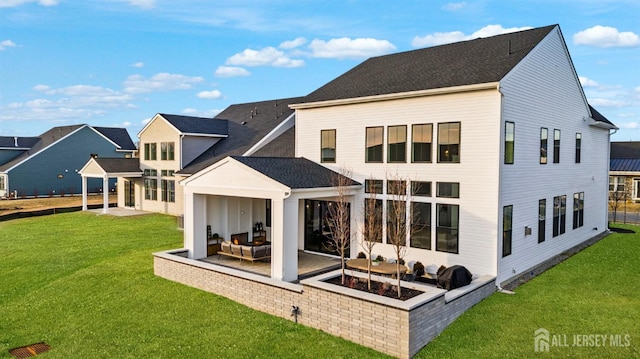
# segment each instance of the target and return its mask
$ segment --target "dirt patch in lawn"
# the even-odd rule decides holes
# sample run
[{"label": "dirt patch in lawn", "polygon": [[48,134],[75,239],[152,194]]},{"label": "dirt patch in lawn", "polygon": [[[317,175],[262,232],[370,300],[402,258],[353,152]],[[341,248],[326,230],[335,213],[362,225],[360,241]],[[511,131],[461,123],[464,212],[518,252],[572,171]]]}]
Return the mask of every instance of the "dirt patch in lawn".
[{"label": "dirt patch in lawn", "polygon": [[[6,199],[0,200],[0,215],[10,214],[20,212],[36,211],[54,208],[65,208],[81,206],[82,204],[82,196],[65,196],[63,197],[47,197],[39,198],[17,199]],[[87,198],[88,205],[104,203],[102,195],[92,195]],[[117,197],[115,194],[109,196],[109,203],[117,203]]]}]

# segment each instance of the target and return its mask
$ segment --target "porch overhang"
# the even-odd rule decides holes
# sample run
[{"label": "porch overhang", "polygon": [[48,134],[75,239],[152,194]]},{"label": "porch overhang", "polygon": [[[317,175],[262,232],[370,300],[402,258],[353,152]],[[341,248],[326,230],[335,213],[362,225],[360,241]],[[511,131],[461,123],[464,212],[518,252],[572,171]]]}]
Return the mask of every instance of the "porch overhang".
[{"label": "porch overhang", "polygon": [[92,157],[78,172],[82,177],[82,206],[83,210],[88,210],[87,199],[87,178],[103,178],[103,213],[108,213],[108,184],[109,178],[116,178],[120,177],[129,178],[142,177],[143,173],[139,167],[139,159],[135,158],[104,158]]}]

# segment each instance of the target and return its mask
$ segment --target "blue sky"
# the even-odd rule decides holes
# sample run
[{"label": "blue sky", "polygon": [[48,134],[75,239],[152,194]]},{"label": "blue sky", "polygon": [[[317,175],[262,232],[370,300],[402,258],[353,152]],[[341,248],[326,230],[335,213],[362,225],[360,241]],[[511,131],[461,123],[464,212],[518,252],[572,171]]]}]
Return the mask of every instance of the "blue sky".
[{"label": "blue sky", "polygon": [[482,1],[306,1],[102,0],[0,0],[0,136],[36,136],[55,126],[84,123],[97,126],[126,127],[133,139],[148,120],[157,113],[166,113],[210,117],[232,104],[306,95],[369,57],[533,27],[559,23],[589,102],[621,129],[611,137],[615,141],[640,140],[640,1],[575,0],[557,1],[546,0]]}]

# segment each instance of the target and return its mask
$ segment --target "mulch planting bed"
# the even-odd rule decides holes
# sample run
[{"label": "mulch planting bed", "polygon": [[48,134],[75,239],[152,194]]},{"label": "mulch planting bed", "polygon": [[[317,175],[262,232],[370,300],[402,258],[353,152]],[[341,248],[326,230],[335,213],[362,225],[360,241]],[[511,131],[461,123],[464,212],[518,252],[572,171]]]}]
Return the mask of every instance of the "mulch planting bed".
[{"label": "mulch planting bed", "polygon": [[398,299],[397,292],[397,286],[384,282],[379,282],[372,280],[371,285],[372,289],[369,292],[366,278],[353,277],[346,274],[345,279],[345,284],[341,284],[341,275],[327,280],[325,282],[332,284],[365,292],[405,301],[424,293],[421,291],[409,288],[401,287],[401,297]]}]

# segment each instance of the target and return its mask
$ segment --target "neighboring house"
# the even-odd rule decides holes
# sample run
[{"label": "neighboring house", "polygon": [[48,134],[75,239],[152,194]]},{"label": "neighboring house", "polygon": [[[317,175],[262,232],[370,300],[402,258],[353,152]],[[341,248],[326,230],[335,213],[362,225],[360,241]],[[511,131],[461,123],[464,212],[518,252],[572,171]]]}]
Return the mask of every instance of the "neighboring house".
[{"label": "neighboring house", "polygon": [[208,118],[163,114],[156,114],[151,120],[139,133],[139,153],[138,170],[134,171],[134,161],[117,161],[105,162],[103,158],[88,162],[82,172],[83,177],[118,178],[118,206],[140,210],[164,213],[179,216],[183,214],[183,190],[176,182],[229,155],[244,156],[254,154],[278,155],[294,156],[293,127],[294,123],[293,112],[288,106],[302,98],[292,98],[232,105],[213,118]]},{"label": "neighboring house", "polygon": [[[32,197],[81,193],[81,178],[77,173],[90,157],[132,157],[136,149],[126,129],[120,128],[99,127],[84,124],[55,127],[37,137],[0,137],[0,197],[16,196],[21,197]],[[87,183],[89,192],[103,192],[105,187],[102,181],[93,180]],[[115,191],[115,180],[108,187],[106,192]]]},{"label": "neighboring house", "polygon": [[[607,231],[607,194],[609,130],[617,128],[588,105],[559,27],[556,25],[372,58],[359,65],[291,105],[295,112],[295,158],[275,158],[252,156],[211,157],[217,162],[204,162],[180,184],[184,184],[185,247],[191,260],[207,257],[205,227],[210,224],[224,239],[237,232],[251,232],[255,222],[263,222],[272,243],[271,278],[283,281],[297,280],[298,250],[323,252],[327,231],[326,212],[337,192],[331,179],[343,167],[353,172],[349,195],[353,239],[350,257],[359,253],[364,201],[372,190],[387,216],[388,179],[397,176],[404,178],[407,192],[417,188],[407,206],[407,221],[414,209],[422,215],[412,224],[422,230],[408,238],[405,260],[445,266],[464,265],[474,274],[495,276],[499,285],[570,248]],[[385,234],[373,252],[393,257]]]},{"label": "neighboring house", "polygon": [[612,142],[610,149],[609,186],[609,191],[618,194],[618,200],[627,200],[640,201],[640,142],[631,142]]}]

